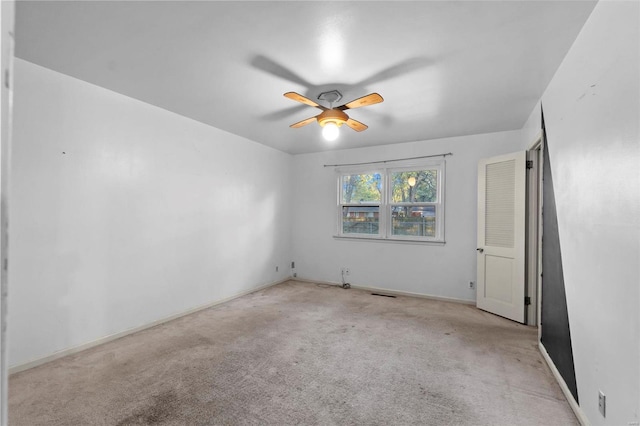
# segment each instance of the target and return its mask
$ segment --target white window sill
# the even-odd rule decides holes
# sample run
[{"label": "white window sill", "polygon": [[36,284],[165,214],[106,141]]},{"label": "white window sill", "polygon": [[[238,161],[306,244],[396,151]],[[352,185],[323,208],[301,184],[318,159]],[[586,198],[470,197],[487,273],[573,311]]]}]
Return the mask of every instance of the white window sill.
[{"label": "white window sill", "polygon": [[385,238],[377,237],[357,236],[337,235],[333,235],[333,238],[337,240],[345,240],[349,241],[370,242],[395,243],[405,244],[432,245],[441,246],[447,243],[443,240],[420,240],[401,238]]}]

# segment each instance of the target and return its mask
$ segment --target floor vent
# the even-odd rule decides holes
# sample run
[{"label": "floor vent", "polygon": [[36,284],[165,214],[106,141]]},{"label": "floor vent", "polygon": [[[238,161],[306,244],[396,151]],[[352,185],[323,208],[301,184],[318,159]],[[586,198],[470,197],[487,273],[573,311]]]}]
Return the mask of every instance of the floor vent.
[{"label": "floor vent", "polygon": [[395,298],[397,297],[395,295],[391,295],[375,293],[371,293],[371,295],[384,297]]}]

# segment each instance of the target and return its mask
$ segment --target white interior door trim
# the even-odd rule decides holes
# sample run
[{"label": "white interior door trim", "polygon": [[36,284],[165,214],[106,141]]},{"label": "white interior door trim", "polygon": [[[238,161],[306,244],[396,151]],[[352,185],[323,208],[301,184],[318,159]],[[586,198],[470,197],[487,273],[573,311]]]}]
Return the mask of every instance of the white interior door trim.
[{"label": "white interior door trim", "polygon": [[530,305],[527,306],[526,315],[526,324],[532,326],[539,326],[540,310],[539,283],[541,268],[541,212],[542,170],[541,166],[542,156],[542,132],[539,132],[527,151],[527,204],[526,267],[526,294],[530,299]]},{"label": "white interior door trim", "polygon": [[8,189],[10,144],[11,144],[13,77],[14,34],[15,2],[11,0],[3,0],[0,5],[1,72],[1,97],[0,110],[1,122],[0,127],[1,131],[0,150],[0,425],[8,425],[8,376],[7,327],[8,249]]},{"label": "white interior door trim", "polygon": [[537,196],[538,197],[537,204],[537,254],[536,258],[537,264],[536,289],[536,324],[538,328],[538,341],[540,341],[542,336],[541,319],[542,287],[542,276],[543,272],[542,265],[542,250],[543,228],[543,179],[544,161],[545,139],[544,130],[541,130],[535,140],[530,147],[530,150],[538,150],[537,177],[537,183],[538,187]]}]

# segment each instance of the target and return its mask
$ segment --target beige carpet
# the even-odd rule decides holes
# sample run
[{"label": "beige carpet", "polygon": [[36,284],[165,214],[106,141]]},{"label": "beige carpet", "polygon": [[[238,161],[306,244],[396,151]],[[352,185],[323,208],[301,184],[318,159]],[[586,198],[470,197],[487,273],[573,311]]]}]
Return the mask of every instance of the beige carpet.
[{"label": "beige carpet", "polygon": [[15,375],[10,378],[9,413],[11,425],[130,425],[141,424],[196,425],[222,424],[425,425],[569,425],[578,423],[536,347],[536,330],[478,310],[472,306],[407,297],[391,298],[376,296],[362,290],[327,287],[291,281]]}]

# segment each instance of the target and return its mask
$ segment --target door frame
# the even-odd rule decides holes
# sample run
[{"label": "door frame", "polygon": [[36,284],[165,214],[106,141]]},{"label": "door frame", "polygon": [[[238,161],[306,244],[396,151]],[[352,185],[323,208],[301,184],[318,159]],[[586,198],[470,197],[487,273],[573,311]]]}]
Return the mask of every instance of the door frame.
[{"label": "door frame", "polygon": [[0,106],[0,241],[0,425],[5,426],[8,422],[8,359],[7,342],[8,266],[8,226],[9,180],[10,152],[12,134],[13,76],[15,2],[11,0],[2,0],[0,6],[0,86],[1,91]]},{"label": "door frame", "polygon": [[527,150],[527,160],[532,162],[532,168],[528,169],[527,177],[526,236],[526,287],[525,291],[531,302],[526,311],[526,324],[538,327],[538,341],[541,336],[542,268],[542,257],[543,217],[542,213],[543,201],[543,170],[544,134],[541,129]]}]

